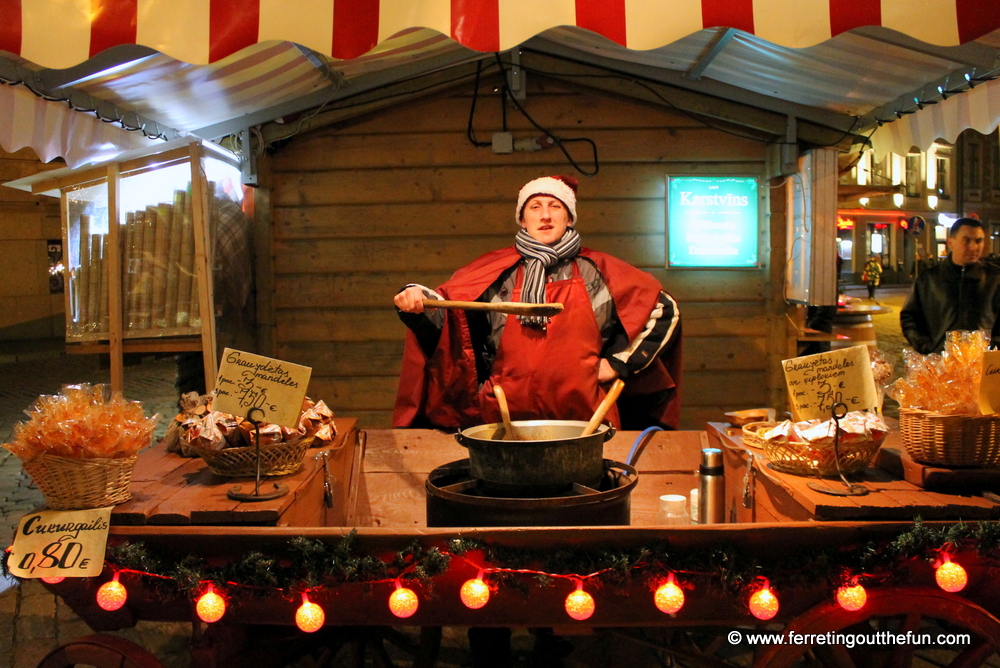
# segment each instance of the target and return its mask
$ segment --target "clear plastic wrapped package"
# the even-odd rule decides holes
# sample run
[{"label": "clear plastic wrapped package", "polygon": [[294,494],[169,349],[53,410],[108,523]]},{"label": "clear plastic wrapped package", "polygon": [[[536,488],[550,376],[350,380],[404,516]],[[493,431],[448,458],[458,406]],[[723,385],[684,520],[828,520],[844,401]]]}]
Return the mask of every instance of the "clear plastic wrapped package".
[{"label": "clear plastic wrapped package", "polygon": [[44,454],[71,459],[116,459],[134,456],[142,449],[150,445],[158,416],[146,417],[141,403],[125,400],[119,393],[106,400],[104,385],[65,386],[59,395],[42,395],[27,412],[29,420],[15,426],[12,442],[3,446],[27,464]]},{"label": "clear plastic wrapped package", "polygon": [[978,402],[983,355],[990,345],[990,332],[980,331],[948,331],[944,351],[940,354],[921,355],[909,349],[903,351],[906,376],[897,380],[887,388],[887,394],[898,402],[902,408],[919,409],[945,415],[976,415],[980,414]]}]

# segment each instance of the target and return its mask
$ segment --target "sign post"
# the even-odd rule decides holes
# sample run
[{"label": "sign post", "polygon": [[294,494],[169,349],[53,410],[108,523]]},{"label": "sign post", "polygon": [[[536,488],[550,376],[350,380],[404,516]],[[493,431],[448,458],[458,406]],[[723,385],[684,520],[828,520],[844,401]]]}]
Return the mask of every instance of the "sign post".
[{"label": "sign post", "polygon": [[298,423],[311,374],[311,368],[237,350],[226,348],[223,353],[214,390],[213,409],[247,419],[255,427],[256,471],[254,493],[244,493],[238,484],[229,490],[228,498],[242,501],[258,501],[278,498],[288,493],[288,487],[279,483],[274,483],[274,489],[264,494],[260,493],[260,443],[259,424],[266,422],[294,429]]}]

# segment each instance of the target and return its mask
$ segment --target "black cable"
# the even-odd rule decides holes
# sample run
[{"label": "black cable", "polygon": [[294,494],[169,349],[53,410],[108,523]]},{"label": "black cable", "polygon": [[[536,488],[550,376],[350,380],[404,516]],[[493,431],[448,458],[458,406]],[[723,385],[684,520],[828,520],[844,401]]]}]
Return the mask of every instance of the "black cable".
[{"label": "black cable", "polygon": [[[680,113],[708,127],[732,136],[770,145],[774,141],[736,132],[714,124],[708,121],[704,116],[696,114],[678,106],[666,98],[657,90],[645,82],[636,78],[615,73],[605,74],[578,74],[554,73],[530,67],[524,67],[527,71],[554,77],[602,78],[626,81],[642,87],[654,95],[665,104]],[[818,148],[834,146],[839,144],[844,139],[852,134],[860,121],[860,117],[855,117],[852,127],[843,133],[839,139],[829,144],[813,145]]]},{"label": "black cable", "polygon": [[140,131],[148,139],[167,139],[162,130],[156,133],[146,130],[145,126],[129,127],[122,118],[109,117],[102,115],[97,106],[86,108],[75,105],[70,98],[64,98],[54,97],[36,90],[26,81],[22,79],[15,81],[0,78],[0,84],[12,86],[22,85],[30,92],[40,99],[51,102],[65,102],[70,110],[82,113],[92,113],[99,120],[105,123],[112,123],[117,124],[124,130],[130,132]]},{"label": "black cable", "polygon": [[[499,52],[495,52],[495,57],[502,76],[503,91],[522,115],[538,130],[551,139],[556,146],[561,150],[571,165],[584,176],[595,176],[599,171],[600,167],[596,143],[588,138],[561,138],[550,132],[537,123],[518,102],[507,84],[507,73]],[[593,154],[594,170],[590,172],[582,168],[565,147],[564,143],[585,142],[590,144]]]},{"label": "black cable", "polygon": [[656,90],[644,82],[635,78],[616,73],[610,74],[578,74],[554,73],[531,67],[525,67],[526,71],[556,78],[569,78],[573,77],[582,78],[611,79],[625,81],[641,86],[653,94],[665,104],[680,113],[708,127],[733,136],[766,144],[770,144],[773,140],[741,134],[710,123],[703,117],[676,105],[664,97]]},{"label": "black cable", "polygon": [[477,102],[480,83],[482,64],[482,60],[477,61],[475,81],[469,115],[467,130],[467,136],[471,144],[475,147],[480,147],[491,146],[491,142],[479,142],[476,138],[473,123]]},{"label": "black cable", "polygon": [[507,114],[507,108],[505,95],[501,94],[500,99],[500,104],[502,123],[502,129],[505,133],[508,131]]},{"label": "black cable", "polygon": [[[421,88],[412,90],[408,90],[396,93],[387,94],[381,97],[380,100],[393,99],[391,98],[411,96],[421,92],[464,80],[467,75],[461,75],[449,80],[430,84]],[[348,100],[361,95],[366,95],[374,91],[382,90],[401,83],[403,83],[399,81],[387,83],[383,85],[340,99],[343,100]],[[334,106],[330,106],[327,110],[332,111],[347,109],[354,107],[370,104],[372,100],[367,99],[362,101],[349,104],[341,104]],[[276,138],[268,142],[267,146],[272,146],[278,142],[288,140],[299,132],[295,131],[279,138]],[[484,71],[492,67],[492,64],[484,68]],[[321,107],[331,103],[326,102]]]},{"label": "black cable", "polygon": [[860,161],[863,155],[864,155],[865,147],[871,147],[872,145],[871,138],[880,126],[877,125],[865,139],[863,148],[858,153],[857,157],[848,165],[844,169],[839,172],[841,173],[845,173],[856,166]]}]

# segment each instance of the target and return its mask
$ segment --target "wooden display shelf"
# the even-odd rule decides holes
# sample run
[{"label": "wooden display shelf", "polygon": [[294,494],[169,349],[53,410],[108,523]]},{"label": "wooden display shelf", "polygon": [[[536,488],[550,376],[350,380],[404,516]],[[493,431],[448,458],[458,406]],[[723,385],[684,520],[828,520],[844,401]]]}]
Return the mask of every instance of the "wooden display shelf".
[{"label": "wooden display shelf", "polygon": [[[834,496],[811,489],[808,484],[816,481],[833,489],[844,489],[843,483],[837,478],[804,477],[781,472],[771,468],[763,450],[743,445],[742,431],[721,423],[708,423],[708,435],[710,440],[723,450],[726,469],[727,505],[729,521],[742,522],[772,522],[822,520],[913,520],[917,515],[925,519],[954,519],[979,520],[1000,518],[1000,505],[980,496],[948,494],[927,490],[874,466],[847,478],[853,483],[860,483],[870,491],[866,496]],[[889,448],[900,436],[893,430],[886,439]]]},{"label": "wooden display shelf", "polygon": [[[168,452],[162,442],[140,453],[130,487],[133,499],[112,509],[112,525],[241,525],[294,526],[346,526],[350,493],[357,480],[358,463],[363,455],[355,418],[335,418],[338,434],[331,446],[307,449],[301,470],[288,476],[262,477],[262,490],[268,482],[280,482],[289,488],[288,495],[268,501],[241,502],[228,499],[227,492],[235,485],[240,485],[244,492],[253,490],[253,477],[231,478],[215,475],[201,458],[189,458]],[[333,481],[333,508],[324,507],[323,463],[314,456],[325,451],[330,451],[327,465]]]},{"label": "wooden display shelf", "polygon": [[[149,353],[172,352],[193,352],[202,350],[202,341],[200,335],[195,337],[173,338],[162,338],[128,339],[123,340],[121,348],[123,353]],[[96,342],[67,343],[66,349],[68,354],[86,354],[109,353],[112,346],[106,341]]]},{"label": "wooden display shelf", "polygon": [[876,457],[875,464],[880,468],[926,490],[967,494],[980,492],[984,490],[1000,491],[1000,468],[950,468],[916,462],[901,446],[893,447],[883,445]]}]

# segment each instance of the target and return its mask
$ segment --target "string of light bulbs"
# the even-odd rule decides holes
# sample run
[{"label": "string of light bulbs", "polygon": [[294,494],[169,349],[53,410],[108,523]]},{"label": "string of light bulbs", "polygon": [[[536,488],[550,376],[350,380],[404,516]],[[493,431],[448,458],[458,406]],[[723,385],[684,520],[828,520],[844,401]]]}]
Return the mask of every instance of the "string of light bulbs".
[{"label": "string of light bulbs", "polygon": [[[391,589],[385,601],[391,614],[402,620],[414,616],[422,606],[421,595],[409,584],[470,570],[476,574],[464,580],[457,593],[462,605],[473,611],[485,608],[495,597],[504,595],[505,579],[531,576],[558,588],[563,581],[571,586],[562,603],[568,618],[582,622],[594,616],[600,600],[594,596],[607,576],[622,577],[621,563],[629,573],[640,577],[656,609],[668,616],[682,615],[688,597],[716,593],[726,574],[711,568],[682,568],[660,561],[661,552],[657,546],[640,550],[647,557],[634,560],[622,555],[609,559],[620,567],[603,567],[590,572],[558,572],[496,562],[498,553],[484,543],[462,544],[457,540],[449,542],[453,550],[409,548],[388,562],[369,555],[358,558],[381,577],[333,584],[311,577],[286,586],[270,586],[209,577],[189,581],[183,574],[167,575],[106,560],[105,572],[111,575],[95,591],[96,602],[103,610],[114,611],[127,605],[128,587],[143,580],[167,586],[169,595],[181,593],[190,597],[199,620],[210,624],[223,619],[230,606],[239,605],[243,590],[299,602],[293,621],[302,632],[313,632],[323,627],[329,613],[321,604],[338,585],[360,583],[375,589],[386,585]],[[934,530],[919,522],[890,543],[855,545],[825,578],[829,581],[831,595],[840,607],[851,612],[863,609],[868,598],[866,586],[893,586],[904,563],[924,559],[932,565],[937,586],[950,593],[961,592],[969,583],[969,575],[956,557],[974,553],[991,578],[1000,568],[1000,529],[995,523],[961,524]],[[794,578],[776,568],[767,574],[760,573],[736,589],[728,588],[756,620],[767,621],[778,615],[782,588],[798,586]],[[817,571],[817,564],[832,560],[829,553],[802,559],[804,570]],[[703,555],[697,558],[724,570],[719,564],[733,561],[733,555],[717,560]],[[883,562],[865,570],[864,558],[881,553]],[[43,578],[48,583],[57,587],[63,578]],[[348,557],[341,544],[337,557],[342,561]],[[10,547],[1,564],[6,574]],[[318,563],[322,560],[314,550],[309,556]],[[431,598],[425,604],[440,605],[440,599]],[[775,576],[786,584],[774,586]]]}]

